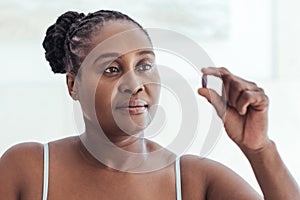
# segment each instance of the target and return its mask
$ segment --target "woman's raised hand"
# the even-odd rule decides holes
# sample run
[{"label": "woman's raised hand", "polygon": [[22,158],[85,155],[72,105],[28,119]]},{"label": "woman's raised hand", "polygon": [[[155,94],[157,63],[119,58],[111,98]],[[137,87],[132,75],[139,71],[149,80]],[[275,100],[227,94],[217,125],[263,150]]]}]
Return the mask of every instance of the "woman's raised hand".
[{"label": "woman's raised hand", "polygon": [[225,129],[228,135],[241,149],[245,149],[257,151],[265,147],[270,141],[267,135],[268,113],[268,98],[265,94],[262,88],[258,87],[255,83],[248,81],[234,75],[225,68],[220,68],[211,67],[202,69],[204,80],[207,75],[215,76],[221,78],[223,82],[222,97],[215,90],[204,87],[199,89],[198,93],[206,98],[215,108],[219,116],[223,121]]}]

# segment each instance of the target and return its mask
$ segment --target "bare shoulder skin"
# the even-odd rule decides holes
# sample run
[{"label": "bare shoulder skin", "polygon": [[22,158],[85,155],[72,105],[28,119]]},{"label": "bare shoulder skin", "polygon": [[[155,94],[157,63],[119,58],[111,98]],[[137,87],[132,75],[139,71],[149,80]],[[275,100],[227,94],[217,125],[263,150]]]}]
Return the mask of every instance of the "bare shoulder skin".
[{"label": "bare shoulder skin", "polygon": [[[131,195],[146,199],[175,199],[175,180],[174,165],[170,166],[165,169],[158,172],[137,176],[109,170],[90,155],[80,145],[78,137],[72,137],[50,143],[50,152],[51,171],[49,189],[49,199],[60,199],[74,197],[71,199],[97,199],[101,193],[101,199],[120,199],[118,198],[131,199]],[[250,185],[234,172],[218,162],[192,155],[185,155],[181,157],[181,175],[182,195],[183,199],[189,200],[219,199],[263,199],[251,187]],[[0,159],[0,195],[5,197],[8,200],[15,200],[19,199],[30,200],[41,199],[42,195],[43,173],[43,145],[36,143],[23,143],[15,146],[9,149]],[[125,190],[121,193],[115,193],[115,189],[120,187],[122,184]],[[264,164],[258,164],[255,159],[251,164],[259,166],[263,170]],[[281,181],[286,181],[287,186],[289,184],[288,177],[281,177]],[[275,161],[280,166],[275,167],[282,173],[281,167],[275,156]],[[107,183],[115,185],[111,190],[107,188]],[[123,184],[130,182],[134,185],[128,184],[125,188]],[[297,196],[291,196],[291,199],[297,199]],[[272,161],[268,166],[272,169]],[[269,182],[262,180],[262,184]],[[153,189],[150,185],[157,185]],[[85,197],[79,197],[83,193]],[[159,189],[163,186],[164,190]],[[123,198],[127,195],[128,198]]]},{"label": "bare shoulder skin", "polygon": [[[97,176],[104,182],[114,177],[114,185],[119,185],[120,183],[133,181],[136,182],[135,187],[127,188],[128,195],[143,196],[147,195],[149,199],[174,199],[176,194],[175,187],[175,176],[174,165],[170,166],[163,170],[153,173],[149,175],[139,176],[124,175],[120,176],[120,172],[110,171],[104,171],[105,167],[90,155],[80,144],[78,137],[73,137],[55,141],[50,143],[50,168],[49,199],[70,198],[75,191],[80,191],[90,197],[80,199],[96,199],[99,195],[99,191],[96,190],[89,194],[81,188],[88,187],[92,191],[93,185],[103,186],[107,197],[102,199],[113,199],[114,194],[116,199],[124,197],[125,193],[116,193],[106,188],[106,184],[99,184],[99,180],[93,177]],[[238,199],[244,196],[246,197],[242,199],[258,199],[258,195],[254,191],[247,183],[236,174],[224,166],[216,162],[191,155],[186,155],[181,158],[181,167],[182,191],[183,199],[224,199],[226,192],[229,194],[231,199],[235,194]],[[33,200],[42,198],[43,171],[43,145],[38,143],[24,143],[16,145],[11,148],[1,157],[0,164],[0,195],[3,196],[8,200],[24,199]],[[145,192],[152,189],[149,184],[158,185],[165,189],[154,192]],[[82,180],[80,184],[76,184],[71,187],[73,181],[78,179]],[[161,148],[158,144],[152,143],[154,149]],[[149,176],[154,180],[149,181],[145,184],[145,180],[149,180]],[[73,198],[79,198],[78,193]],[[82,172],[86,175],[81,176]],[[83,179],[87,179],[86,183]],[[224,185],[229,186],[224,188]]]},{"label": "bare shoulder skin", "polygon": [[[55,141],[49,143],[50,158],[49,181],[49,188],[48,199],[80,199],[84,200],[99,199],[127,199],[175,199],[176,192],[175,185],[174,164],[170,165],[161,170],[142,174],[132,174],[115,170],[107,167],[94,158],[84,147],[80,141],[79,137],[75,136]],[[36,143],[25,143],[14,146],[10,149],[1,157],[0,164],[0,196],[5,196],[5,200],[39,200],[42,198],[43,176],[43,145]],[[152,150],[156,150],[160,146],[150,141],[148,145]]]},{"label": "bare shoulder skin", "polygon": [[[8,200],[14,200],[21,199],[26,196],[33,199],[41,199],[40,195],[42,191],[42,187],[41,183],[43,179],[42,172],[43,174],[43,146],[38,143],[22,143],[12,147],[3,154],[0,160],[0,196]],[[36,191],[32,193],[28,191]]]},{"label": "bare shoulder skin", "polygon": [[219,163],[206,158],[201,158],[197,156],[191,155],[186,155],[181,158],[182,187],[182,195],[183,199],[210,199],[219,200],[230,199],[234,200],[243,199],[247,200],[262,199],[254,189],[243,179],[237,174],[230,169],[223,165]]}]

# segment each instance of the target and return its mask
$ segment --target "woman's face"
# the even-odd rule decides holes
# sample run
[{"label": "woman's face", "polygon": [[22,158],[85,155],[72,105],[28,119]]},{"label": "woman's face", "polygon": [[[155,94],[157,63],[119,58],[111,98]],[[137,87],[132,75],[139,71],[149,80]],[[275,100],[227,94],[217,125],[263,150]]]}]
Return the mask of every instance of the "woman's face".
[{"label": "woman's face", "polygon": [[160,90],[159,79],[159,75],[155,65],[155,56],[149,40],[144,32],[131,22],[123,21],[112,21],[106,23],[99,32],[93,39],[93,49],[86,58],[80,70],[80,81],[78,81],[78,96],[84,115],[85,121],[91,123],[94,128],[100,126],[106,135],[111,137],[125,135],[132,135],[141,132],[149,123],[154,114],[155,110],[152,106],[157,104]]}]

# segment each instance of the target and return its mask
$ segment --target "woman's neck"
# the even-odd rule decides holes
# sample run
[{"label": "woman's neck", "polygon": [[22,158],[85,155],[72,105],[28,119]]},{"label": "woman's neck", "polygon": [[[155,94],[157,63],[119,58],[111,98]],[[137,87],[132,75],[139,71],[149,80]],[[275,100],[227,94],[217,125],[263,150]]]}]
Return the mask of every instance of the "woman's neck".
[{"label": "woman's neck", "polygon": [[110,170],[114,170],[126,172],[136,173],[140,173],[154,171],[165,167],[170,164],[175,160],[176,156],[175,154],[148,140],[143,137],[144,135],[142,131],[134,135],[129,135],[122,132],[116,132],[108,134],[104,134],[102,130],[94,128],[93,126],[86,126],[86,130],[80,137],[81,142],[89,154],[105,166]]},{"label": "woman's neck", "polygon": [[143,133],[140,133],[137,135],[132,136],[123,134],[119,134],[120,136],[115,135],[108,137],[103,131],[87,128],[86,127],[86,131],[79,136],[83,145],[91,155],[103,164],[109,168],[115,169],[121,171],[129,171],[136,168],[144,162],[145,162],[150,151],[148,147],[147,142],[143,137]]}]

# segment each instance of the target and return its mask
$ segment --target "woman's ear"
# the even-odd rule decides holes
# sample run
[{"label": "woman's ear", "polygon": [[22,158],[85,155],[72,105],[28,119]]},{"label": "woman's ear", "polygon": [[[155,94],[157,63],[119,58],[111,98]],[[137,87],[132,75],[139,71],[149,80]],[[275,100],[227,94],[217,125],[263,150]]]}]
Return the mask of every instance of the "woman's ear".
[{"label": "woman's ear", "polygon": [[74,101],[78,100],[78,90],[76,82],[76,76],[75,74],[71,72],[67,72],[66,76],[66,80],[68,88],[69,95],[71,96]]}]

